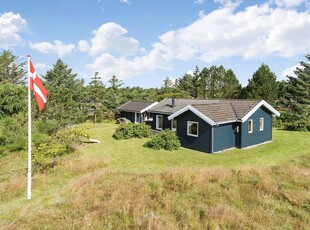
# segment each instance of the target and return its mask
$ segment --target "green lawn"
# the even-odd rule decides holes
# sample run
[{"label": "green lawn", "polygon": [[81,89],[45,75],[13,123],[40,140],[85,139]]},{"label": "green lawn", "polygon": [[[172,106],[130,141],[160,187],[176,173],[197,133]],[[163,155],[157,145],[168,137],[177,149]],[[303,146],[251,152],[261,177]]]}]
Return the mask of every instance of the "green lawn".
[{"label": "green lawn", "polygon": [[273,130],[273,141],[253,148],[228,150],[217,154],[208,154],[183,148],[177,151],[160,151],[148,149],[142,146],[148,139],[113,140],[112,135],[117,125],[109,123],[97,124],[84,123],[78,127],[89,129],[93,138],[100,140],[100,144],[85,144],[75,153],[62,157],[56,169],[44,174],[34,174],[33,179],[33,197],[31,201],[26,200],[26,158],[20,153],[10,154],[0,159],[0,229],[147,229],[307,229],[310,224],[310,133]]},{"label": "green lawn", "polygon": [[117,126],[113,124],[96,125],[90,124],[84,124],[80,127],[91,129],[92,135],[100,141],[100,144],[94,144],[86,146],[82,151],[88,153],[86,157],[99,156],[109,160],[109,168],[114,171],[125,172],[150,173],[159,172],[171,168],[201,168],[222,166],[226,168],[234,168],[250,166],[269,166],[281,163],[299,156],[310,153],[310,133],[302,133],[298,132],[294,133],[281,130],[273,129],[273,141],[256,147],[245,149],[236,149],[228,150],[215,154],[209,154],[184,148],[176,151],[154,150],[142,147],[147,139],[113,140],[112,135]]}]

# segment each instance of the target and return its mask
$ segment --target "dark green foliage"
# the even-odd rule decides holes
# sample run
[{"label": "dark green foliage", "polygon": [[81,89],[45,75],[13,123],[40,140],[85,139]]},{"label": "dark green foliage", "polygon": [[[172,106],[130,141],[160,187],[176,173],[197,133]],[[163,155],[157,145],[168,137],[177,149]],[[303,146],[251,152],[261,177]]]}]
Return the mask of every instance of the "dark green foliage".
[{"label": "dark green foliage", "polygon": [[144,147],[146,147],[158,150],[160,149],[171,150],[176,150],[180,148],[180,142],[178,138],[172,130],[167,129],[162,131],[159,134],[154,137],[149,141],[144,144]]},{"label": "dark green foliage", "polygon": [[194,98],[200,98],[204,99],[207,98],[211,99],[215,98],[222,99],[230,99],[239,98],[241,89],[241,86],[237,78],[234,73],[231,69],[227,70],[222,66],[212,66],[209,68],[203,68],[201,72],[196,65],[196,68],[193,75],[187,74],[177,80],[177,87],[182,90],[188,92],[189,95]]},{"label": "dark green foliage", "polygon": [[143,123],[141,124],[128,123],[126,124],[121,124],[119,128],[118,127],[112,137],[118,140],[133,138],[146,138],[150,136],[151,135],[150,128],[149,126]]},{"label": "dark green foliage", "polygon": [[0,54],[0,84],[3,83],[9,83],[17,85],[22,85],[25,83],[26,77],[26,63],[25,61],[21,61],[18,57],[14,56],[12,52],[7,50],[3,50]]},{"label": "dark green foliage", "polygon": [[44,77],[45,81],[45,85],[49,93],[48,100],[42,113],[40,113],[40,118],[45,120],[49,120],[54,119],[58,120],[60,124],[64,126],[68,124],[74,124],[84,122],[87,117],[86,107],[85,110],[82,105],[85,100],[86,92],[85,88],[83,86],[83,80],[77,79],[77,74],[72,74],[72,70],[59,59],[54,65],[53,69],[49,70]]},{"label": "dark green foliage", "polygon": [[246,87],[245,92],[246,98],[251,99],[263,99],[268,102],[274,105],[278,96],[278,85],[276,81],[276,76],[271,70],[268,65],[264,64],[261,64],[261,65],[258,69],[253,75],[251,79],[249,79],[248,84]]},{"label": "dark green foliage", "polygon": [[282,124],[283,122],[284,129],[292,131],[310,131],[310,119],[306,119],[301,117],[302,116],[295,115],[293,111],[285,111],[281,113],[281,117],[280,118]]},{"label": "dark green foliage", "polygon": [[59,122],[56,120],[47,120],[45,121],[41,120],[37,120],[32,122],[33,126],[36,130],[36,132],[48,135],[51,135],[55,133],[61,128]]},{"label": "dark green foliage", "polygon": [[15,114],[17,114],[21,112],[26,112],[27,108],[27,92],[25,87],[18,86],[11,83],[1,83],[0,81],[0,119],[7,116],[11,116]]},{"label": "dark green foliage", "polygon": [[82,144],[85,139],[89,137],[89,136],[85,130],[71,129],[64,129],[66,130],[61,130],[51,136],[35,141],[34,142],[32,152],[32,162],[34,167],[34,171],[38,171],[43,172],[55,167],[58,163],[58,157],[63,155],[68,154],[74,151],[77,145]]},{"label": "dark green foliage", "polygon": [[282,119],[285,124],[285,128],[288,130],[310,130],[309,124],[310,120],[310,65],[309,63],[310,59],[310,55],[305,55],[309,62],[300,62],[301,67],[300,67],[295,71],[296,77],[288,76],[288,81],[284,89],[285,93],[282,102],[286,107],[287,111],[282,118]]},{"label": "dark green foliage", "polygon": [[20,113],[10,117],[6,117],[0,120],[0,147],[2,146],[3,151],[7,151],[11,152],[16,151],[25,150],[27,146],[27,121],[26,114],[22,113]]}]

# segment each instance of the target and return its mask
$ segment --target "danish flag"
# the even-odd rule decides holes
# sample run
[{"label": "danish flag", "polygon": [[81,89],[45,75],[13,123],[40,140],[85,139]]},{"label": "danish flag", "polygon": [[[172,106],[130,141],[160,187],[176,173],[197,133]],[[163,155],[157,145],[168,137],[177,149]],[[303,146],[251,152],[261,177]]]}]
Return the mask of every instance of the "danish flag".
[{"label": "danish flag", "polygon": [[30,90],[33,90],[34,92],[34,96],[35,96],[40,112],[44,107],[44,105],[47,101],[48,92],[47,91],[43,85],[33,66],[33,65],[30,59],[29,66],[29,70],[28,72],[30,80]]}]

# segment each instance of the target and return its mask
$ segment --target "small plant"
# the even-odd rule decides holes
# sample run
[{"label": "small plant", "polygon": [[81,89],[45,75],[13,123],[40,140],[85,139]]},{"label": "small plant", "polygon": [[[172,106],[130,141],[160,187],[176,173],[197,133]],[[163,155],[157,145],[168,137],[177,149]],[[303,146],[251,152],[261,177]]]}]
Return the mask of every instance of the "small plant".
[{"label": "small plant", "polygon": [[180,142],[178,138],[172,130],[167,129],[162,131],[158,134],[158,135],[152,138],[153,139],[149,141],[144,144],[144,147],[147,147],[152,148],[157,150],[161,149],[170,150],[176,150],[180,148]]},{"label": "small plant", "polygon": [[141,123],[143,124],[138,124],[129,123],[125,124],[121,124],[119,128],[118,127],[112,137],[118,140],[133,138],[146,138],[150,136],[151,135],[150,128],[148,125]]},{"label": "small plant", "polygon": [[47,137],[44,140],[39,138],[38,142],[34,142],[34,147],[32,151],[32,162],[34,166],[34,171],[38,171],[43,172],[47,171],[52,168],[54,168],[57,164],[57,157],[63,155],[68,154],[74,151],[76,145],[83,143],[83,139],[90,137],[84,130],[72,129],[64,129],[66,130],[61,130],[51,136]]}]

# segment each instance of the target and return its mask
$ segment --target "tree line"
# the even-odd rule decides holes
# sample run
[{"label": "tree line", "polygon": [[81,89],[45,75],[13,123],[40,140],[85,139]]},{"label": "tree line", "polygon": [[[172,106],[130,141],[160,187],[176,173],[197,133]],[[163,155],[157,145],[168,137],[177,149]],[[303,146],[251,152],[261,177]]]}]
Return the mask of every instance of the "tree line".
[{"label": "tree line", "polygon": [[[167,97],[183,98],[212,99],[263,99],[283,112],[280,121],[284,128],[291,130],[310,130],[310,55],[306,55],[306,61],[301,61],[300,66],[295,72],[296,76],[288,76],[287,81],[277,81],[276,76],[267,64],[263,64],[255,71],[244,88],[232,70],[219,66],[206,67],[201,70],[196,66],[193,74],[185,74],[174,81],[170,77],[165,78],[160,88],[123,87],[123,82],[114,75],[108,80],[108,86],[104,85],[96,72],[88,85],[81,79],[60,59],[41,77],[49,94],[48,102],[42,112],[38,112],[34,98],[32,98],[33,113],[35,124],[34,129],[39,134],[50,134],[62,127],[83,122],[87,120],[99,122],[114,119],[117,113],[116,108],[130,100],[158,101]],[[26,138],[27,93],[26,82],[27,66],[25,61],[8,50],[3,50],[0,54],[0,156],[3,146],[10,146],[13,151],[25,148]],[[17,133],[21,137],[16,139]]]}]

